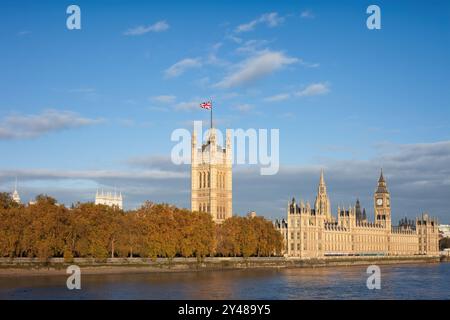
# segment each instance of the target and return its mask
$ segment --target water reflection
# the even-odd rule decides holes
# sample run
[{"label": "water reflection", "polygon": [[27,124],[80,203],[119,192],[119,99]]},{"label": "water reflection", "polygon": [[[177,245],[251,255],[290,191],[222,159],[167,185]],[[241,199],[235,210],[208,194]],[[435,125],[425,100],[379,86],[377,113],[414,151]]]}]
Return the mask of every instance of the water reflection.
[{"label": "water reflection", "polygon": [[366,286],[367,275],[365,266],[306,269],[270,269],[211,271],[176,273],[116,274],[102,275],[82,275],[82,291],[69,291],[66,287],[66,276],[52,276],[12,277],[0,276],[0,299],[7,299],[450,299],[450,263],[438,264],[381,266],[382,279],[381,290],[368,290]]}]

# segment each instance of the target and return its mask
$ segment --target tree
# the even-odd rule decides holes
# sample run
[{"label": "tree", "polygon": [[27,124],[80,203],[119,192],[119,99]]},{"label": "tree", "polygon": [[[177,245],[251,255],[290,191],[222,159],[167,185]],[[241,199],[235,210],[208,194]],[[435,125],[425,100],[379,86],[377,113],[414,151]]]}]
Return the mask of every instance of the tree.
[{"label": "tree", "polygon": [[6,209],[15,208],[19,207],[20,205],[14,201],[10,193],[2,192],[0,194],[0,208]]},{"label": "tree", "polygon": [[450,248],[450,238],[443,238],[439,240],[439,247],[442,252],[445,248],[446,249]]},{"label": "tree", "polygon": [[196,257],[200,262],[204,257],[217,255],[224,256],[268,256],[281,253],[283,242],[281,235],[274,227],[271,222],[261,217],[252,218],[232,217],[220,225],[216,225],[208,213],[194,212],[166,204],[145,203],[140,209],[126,212],[107,206],[90,203],[79,203],[72,205],[70,209],[58,204],[55,199],[47,195],[38,195],[34,205],[25,206],[14,203],[8,194],[0,194],[0,257],[38,257],[44,260],[54,257],[62,257],[69,262],[75,257],[90,257],[98,259],[105,259],[109,257],[149,257],[153,259],[164,257],[170,260],[177,256],[186,257]]},{"label": "tree", "polygon": [[37,196],[36,195],[35,202],[36,200],[36,204],[43,204],[56,205],[57,203],[56,199],[45,194],[41,194]]}]

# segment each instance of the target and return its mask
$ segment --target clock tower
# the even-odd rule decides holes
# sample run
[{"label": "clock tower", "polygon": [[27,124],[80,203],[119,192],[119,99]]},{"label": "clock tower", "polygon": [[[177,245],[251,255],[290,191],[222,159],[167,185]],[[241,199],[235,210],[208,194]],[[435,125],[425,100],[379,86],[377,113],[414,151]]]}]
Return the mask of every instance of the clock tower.
[{"label": "clock tower", "polygon": [[390,230],[391,226],[391,216],[390,195],[387,186],[386,182],[383,175],[383,171],[381,170],[380,177],[378,181],[378,185],[374,195],[374,202],[375,222],[378,224],[382,224],[386,228]]}]

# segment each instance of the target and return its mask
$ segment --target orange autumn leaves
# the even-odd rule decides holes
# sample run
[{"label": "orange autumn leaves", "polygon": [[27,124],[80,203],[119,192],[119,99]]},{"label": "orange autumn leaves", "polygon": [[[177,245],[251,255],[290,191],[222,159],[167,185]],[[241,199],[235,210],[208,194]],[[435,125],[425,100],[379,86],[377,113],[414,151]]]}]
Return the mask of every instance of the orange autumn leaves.
[{"label": "orange autumn leaves", "polygon": [[208,214],[190,211],[165,204],[146,203],[138,210],[124,211],[101,205],[95,205],[91,203],[77,204],[70,209],[56,204],[56,200],[46,196],[38,196],[34,205],[23,206],[13,203],[8,194],[0,194],[0,257],[37,257],[43,259],[54,257],[63,257],[69,260],[74,257],[91,257],[101,259],[112,257],[135,257],[154,258],[195,257],[201,259],[207,256],[269,256],[281,254],[283,243],[281,235],[270,222],[261,217],[250,218],[236,217],[227,220],[221,225],[216,225]]}]

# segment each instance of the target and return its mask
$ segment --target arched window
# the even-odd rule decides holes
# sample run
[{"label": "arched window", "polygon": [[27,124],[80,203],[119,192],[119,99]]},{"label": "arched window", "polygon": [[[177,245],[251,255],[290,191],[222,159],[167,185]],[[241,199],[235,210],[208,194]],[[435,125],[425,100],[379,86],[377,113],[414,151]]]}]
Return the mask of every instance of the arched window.
[{"label": "arched window", "polygon": [[202,188],[202,174],[203,173],[199,172],[199,188]]},{"label": "arched window", "polygon": [[203,187],[206,188],[206,173],[203,173]]}]

